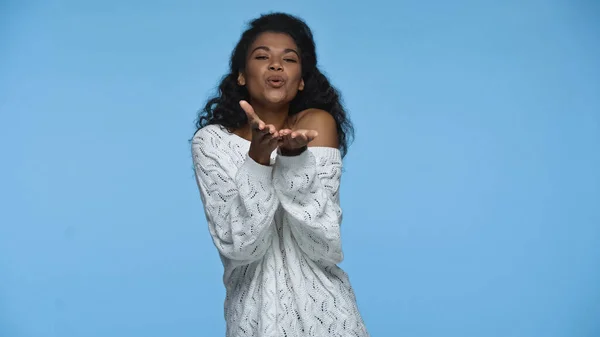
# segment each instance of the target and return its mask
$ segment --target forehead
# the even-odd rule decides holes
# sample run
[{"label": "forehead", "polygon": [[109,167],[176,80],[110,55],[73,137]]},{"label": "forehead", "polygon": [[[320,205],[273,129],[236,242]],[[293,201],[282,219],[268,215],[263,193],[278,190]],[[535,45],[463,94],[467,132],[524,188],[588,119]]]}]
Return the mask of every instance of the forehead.
[{"label": "forehead", "polygon": [[250,50],[254,50],[256,47],[263,46],[276,50],[279,49],[289,49],[298,50],[298,48],[292,37],[284,33],[265,32],[260,34],[259,34],[255,40],[251,45]]}]

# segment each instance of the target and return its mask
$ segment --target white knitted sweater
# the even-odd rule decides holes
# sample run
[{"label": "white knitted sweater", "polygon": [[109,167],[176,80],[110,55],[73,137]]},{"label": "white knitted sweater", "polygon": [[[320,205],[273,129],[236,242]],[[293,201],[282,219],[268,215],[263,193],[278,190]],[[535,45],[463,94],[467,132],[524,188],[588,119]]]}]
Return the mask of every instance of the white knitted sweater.
[{"label": "white knitted sweater", "polygon": [[193,137],[192,150],[196,176],[211,236],[225,266],[223,279],[226,289],[226,298],[224,303],[227,337],[327,337],[364,337],[369,336],[357,307],[355,296],[347,275],[337,264],[343,260],[340,234],[341,212],[338,193],[342,164],[341,155],[338,149],[323,147],[311,147],[301,155],[290,157],[272,155],[271,166],[259,165],[248,156],[250,142],[216,125],[210,125],[199,130]]}]

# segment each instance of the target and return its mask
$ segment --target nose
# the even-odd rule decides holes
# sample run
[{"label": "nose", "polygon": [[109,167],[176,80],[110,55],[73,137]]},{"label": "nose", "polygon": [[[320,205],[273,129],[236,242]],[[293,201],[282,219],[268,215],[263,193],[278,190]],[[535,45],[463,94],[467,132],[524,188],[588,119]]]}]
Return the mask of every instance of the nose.
[{"label": "nose", "polygon": [[276,71],[281,71],[283,69],[280,63],[276,61],[272,63],[271,63],[269,67],[269,70]]}]

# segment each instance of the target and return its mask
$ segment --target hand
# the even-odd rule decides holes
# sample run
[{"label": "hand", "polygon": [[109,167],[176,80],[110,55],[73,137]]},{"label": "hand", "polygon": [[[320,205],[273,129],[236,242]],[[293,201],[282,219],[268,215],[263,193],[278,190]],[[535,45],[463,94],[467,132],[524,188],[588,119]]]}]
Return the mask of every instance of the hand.
[{"label": "hand", "polygon": [[243,100],[238,103],[246,113],[252,132],[252,138],[249,152],[249,156],[258,163],[264,165],[269,165],[271,153],[276,149],[279,144],[279,134],[274,126],[270,124],[266,124],[257,116],[252,107],[248,102]]},{"label": "hand", "polygon": [[279,135],[281,139],[280,146],[280,150],[282,155],[290,156],[297,155],[301,153],[306,149],[308,144],[318,136],[318,132],[314,130],[308,130],[304,129],[296,130],[285,129],[279,131]]}]

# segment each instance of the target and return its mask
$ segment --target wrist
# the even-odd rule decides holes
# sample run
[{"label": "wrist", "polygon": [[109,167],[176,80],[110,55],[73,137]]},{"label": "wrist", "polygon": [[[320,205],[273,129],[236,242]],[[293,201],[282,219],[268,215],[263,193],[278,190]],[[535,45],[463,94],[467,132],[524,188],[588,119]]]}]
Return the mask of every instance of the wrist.
[{"label": "wrist", "polygon": [[284,156],[296,156],[301,154],[308,149],[306,145],[304,146],[299,148],[293,149],[288,149],[281,147],[279,149],[280,154]]},{"label": "wrist", "polygon": [[258,156],[250,151],[248,154],[249,157],[257,163],[264,166],[270,166],[270,156],[266,157],[262,156]]}]

